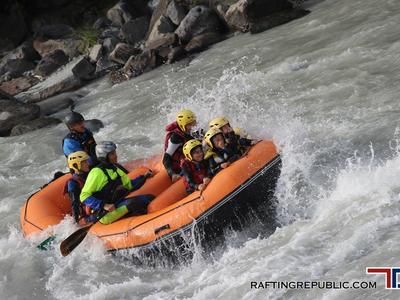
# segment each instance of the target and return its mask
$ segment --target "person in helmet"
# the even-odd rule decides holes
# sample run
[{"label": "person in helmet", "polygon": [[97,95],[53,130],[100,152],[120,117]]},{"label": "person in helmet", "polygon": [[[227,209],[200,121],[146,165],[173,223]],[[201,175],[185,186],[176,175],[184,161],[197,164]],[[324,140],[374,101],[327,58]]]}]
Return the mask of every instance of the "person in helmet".
[{"label": "person in helmet", "polygon": [[180,179],[181,167],[181,161],[185,158],[182,149],[183,145],[188,141],[192,139],[191,132],[196,124],[196,118],[195,114],[191,110],[184,109],[177,113],[176,121],[166,126],[167,133],[165,139],[164,145],[164,149],[163,164],[166,170],[173,183]]},{"label": "person in helmet", "polygon": [[91,131],[85,127],[84,118],[80,113],[72,111],[65,117],[64,121],[70,132],[65,136],[62,142],[62,146],[64,154],[66,157],[70,154],[77,151],[85,151],[90,157],[90,164],[93,165],[97,162],[95,151],[96,142]]},{"label": "person in helmet", "polygon": [[127,194],[131,191],[138,189],[145,183],[146,179],[152,176],[151,171],[132,180],[128,176],[125,171],[120,168],[118,164],[117,148],[114,142],[106,141],[96,145],[96,154],[99,161],[98,165],[91,169],[88,175],[80,196],[80,201],[91,209],[92,217],[93,221],[99,217],[102,224],[109,224],[121,218],[127,214],[136,215],[145,214],[147,211],[147,206],[154,197],[153,195],[141,195],[129,198],[125,198]]},{"label": "person in helmet", "polygon": [[204,159],[205,156],[203,151],[202,144],[198,139],[192,139],[185,143],[183,147],[183,152],[186,158],[182,164],[182,171],[184,183],[186,188],[186,192],[189,194],[196,190],[203,191],[210,181],[212,176],[208,163],[208,161]]},{"label": "person in helmet", "polygon": [[78,151],[72,153],[68,155],[67,160],[68,166],[72,175],[72,176],[67,182],[65,186],[64,193],[68,195],[71,202],[72,210],[72,214],[76,223],[79,223],[80,219],[86,217],[86,212],[85,207],[81,204],[80,199],[80,194],[85,182],[90,169],[89,162],[89,157],[87,153],[83,151]]},{"label": "person in helmet", "polygon": [[233,128],[232,128],[228,119],[224,117],[218,117],[214,119],[209,123],[209,129],[213,128],[220,129],[222,132],[225,138],[226,142],[230,147],[232,149],[242,155],[246,148],[254,144],[254,141],[238,134],[236,134],[236,133]]},{"label": "person in helmet", "polygon": [[236,149],[232,149],[227,143],[224,136],[223,132],[219,129],[215,128],[210,128],[206,133],[204,138],[206,143],[210,148],[209,153],[208,151],[206,157],[209,161],[210,169],[212,174],[214,175],[222,169],[226,169],[229,165],[240,157],[239,153],[237,153]]}]

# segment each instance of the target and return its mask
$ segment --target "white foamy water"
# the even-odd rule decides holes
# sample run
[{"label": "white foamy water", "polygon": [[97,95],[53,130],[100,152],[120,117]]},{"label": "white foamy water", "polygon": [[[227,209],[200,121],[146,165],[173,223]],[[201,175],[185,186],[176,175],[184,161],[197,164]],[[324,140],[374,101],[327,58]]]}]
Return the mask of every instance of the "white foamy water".
[{"label": "white foamy water", "polygon": [[[398,291],[385,289],[383,275],[366,275],[366,267],[399,267],[400,185],[399,126],[400,62],[400,47],[398,27],[400,23],[400,2],[396,0],[358,0],[352,1],[309,1],[312,13],[301,19],[257,35],[239,35],[223,42],[195,57],[188,65],[184,62],[162,67],[133,80],[110,88],[105,82],[78,103],[77,108],[87,118],[98,118],[104,121],[106,127],[95,135],[96,140],[113,139],[118,143],[121,161],[157,154],[162,150],[165,125],[171,121],[176,111],[185,107],[193,109],[203,127],[213,116],[226,115],[234,126],[243,126],[253,137],[273,139],[281,151],[283,166],[276,193],[279,202],[277,211],[280,227],[270,236],[255,231],[227,233],[227,244],[211,256],[196,255],[192,262],[175,268],[136,266],[123,257],[114,257],[105,252],[100,242],[92,237],[87,238],[70,256],[63,258],[57,249],[45,252],[38,251],[35,247],[46,235],[25,241],[20,231],[19,209],[30,194],[50,179],[54,171],[63,168],[65,160],[61,152],[61,139],[67,133],[63,125],[30,133],[20,137],[0,138],[0,291],[1,299],[311,299],[399,299]],[[312,281],[369,281],[378,283],[375,289],[250,289],[251,281]],[[68,218],[54,230],[61,239],[76,229]]]}]

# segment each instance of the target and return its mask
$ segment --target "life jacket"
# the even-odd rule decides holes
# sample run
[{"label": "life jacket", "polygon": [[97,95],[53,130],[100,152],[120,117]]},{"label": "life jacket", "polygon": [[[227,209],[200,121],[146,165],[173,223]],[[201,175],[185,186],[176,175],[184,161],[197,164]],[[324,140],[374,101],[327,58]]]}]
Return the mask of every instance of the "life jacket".
[{"label": "life jacket", "polygon": [[[172,134],[176,134],[180,136],[184,140],[183,144],[193,138],[191,136],[181,131],[176,121],[166,126],[166,128],[165,128],[167,132],[164,143],[164,152],[167,150],[169,141]],[[181,168],[181,164],[185,158],[184,154],[183,153],[183,145],[177,149],[172,156],[172,168],[175,173],[180,173]]]},{"label": "life jacket", "polygon": [[[206,160],[203,160],[203,161],[199,163],[195,163],[186,159],[186,160],[183,161],[182,166],[183,167],[188,170],[192,176],[193,180],[195,184],[201,184],[203,183],[203,179],[207,177],[208,169],[206,164]],[[186,189],[187,190],[191,190],[192,188],[189,184],[189,183],[184,176],[183,179],[185,185]]]},{"label": "life jacket", "polygon": [[[64,197],[68,197],[69,199],[68,186],[68,182],[71,180],[75,181],[78,185],[79,186],[79,190],[81,191],[84,185],[85,181],[81,176],[77,175],[73,175],[66,183],[64,187]],[[82,219],[86,218],[86,217],[92,213],[90,208],[81,202],[79,200],[79,218]]]},{"label": "life jacket", "polygon": [[85,151],[91,158],[96,159],[96,155],[95,150],[96,143],[93,136],[92,132],[86,129],[85,132],[81,133],[73,132],[68,133],[64,138],[62,142],[62,148],[64,147],[64,143],[65,139],[71,139],[75,140],[79,142],[83,151]]},{"label": "life jacket", "polygon": [[[101,191],[93,193],[93,196],[102,201],[106,204],[112,204],[116,201],[126,196],[129,191],[123,187],[121,176],[117,171],[118,167],[112,164],[101,163],[95,167],[99,168],[104,174],[107,178],[108,181]],[[117,175],[118,176],[114,179],[111,178],[106,169],[110,169],[114,170]]]}]

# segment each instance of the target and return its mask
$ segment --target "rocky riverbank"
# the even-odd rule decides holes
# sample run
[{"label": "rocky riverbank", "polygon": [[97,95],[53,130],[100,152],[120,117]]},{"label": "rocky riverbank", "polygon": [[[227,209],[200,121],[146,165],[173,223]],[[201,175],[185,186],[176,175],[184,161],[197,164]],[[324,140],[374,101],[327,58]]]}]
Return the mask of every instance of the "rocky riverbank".
[{"label": "rocky riverbank", "polygon": [[163,64],[169,64],[204,50],[211,45],[229,37],[236,32],[257,33],[285,23],[308,14],[308,11],[301,8],[302,1],[276,0],[153,0],[87,1],[81,0],[23,1],[10,1],[6,0],[0,11],[0,136],[15,135],[59,123],[51,115],[72,105],[81,95],[75,91],[95,79],[106,75],[113,84],[136,77]]}]

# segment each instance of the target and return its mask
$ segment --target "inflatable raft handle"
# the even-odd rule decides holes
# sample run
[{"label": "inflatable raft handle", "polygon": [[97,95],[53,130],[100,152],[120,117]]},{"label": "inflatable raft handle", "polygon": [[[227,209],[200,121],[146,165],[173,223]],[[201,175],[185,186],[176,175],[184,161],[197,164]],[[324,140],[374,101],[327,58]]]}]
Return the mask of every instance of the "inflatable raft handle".
[{"label": "inflatable raft handle", "polygon": [[164,225],[158,228],[156,228],[154,232],[156,233],[154,234],[157,234],[162,231],[168,229],[170,229],[170,225],[169,224],[165,224],[167,225]]}]

